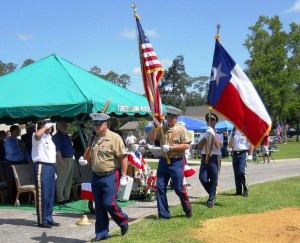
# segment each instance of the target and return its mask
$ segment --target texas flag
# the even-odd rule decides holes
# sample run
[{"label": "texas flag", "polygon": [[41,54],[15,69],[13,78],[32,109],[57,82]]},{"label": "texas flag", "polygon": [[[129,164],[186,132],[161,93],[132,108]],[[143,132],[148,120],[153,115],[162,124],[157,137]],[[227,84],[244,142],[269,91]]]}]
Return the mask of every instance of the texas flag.
[{"label": "texas flag", "polygon": [[215,110],[223,115],[233,123],[239,130],[243,132],[250,142],[254,145],[259,145],[264,136],[268,134],[271,128],[271,120],[265,107],[255,89],[252,83],[219,42],[216,38],[214,55],[210,82],[208,94],[207,104],[211,106]]},{"label": "texas flag", "polygon": [[82,183],[81,186],[81,191],[80,198],[83,199],[92,200],[92,201],[94,200],[92,191],[91,187],[91,183]]}]

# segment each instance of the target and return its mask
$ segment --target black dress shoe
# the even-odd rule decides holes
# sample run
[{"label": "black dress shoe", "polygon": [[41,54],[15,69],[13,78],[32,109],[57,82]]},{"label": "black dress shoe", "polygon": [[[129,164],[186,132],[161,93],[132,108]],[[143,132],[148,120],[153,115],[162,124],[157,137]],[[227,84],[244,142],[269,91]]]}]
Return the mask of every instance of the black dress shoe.
[{"label": "black dress shoe", "polygon": [[170,219],[170,217],[166,217],[159,215],[157,218],[157,220],[166,219]]},{"label": "black dress shoe", "polygon": [[128,224],[127,224],[121,227],[121,234],[124,235],[127,233],[128,229]]},{"label": "black dress shoe", "polygon": [[192,210],[190,210],[186,212],[186,216],[187,218],[191,218],[192,216]]},{"label": "black dress shoe", "polygon": [[245,191],[243,195],[244,197],[248,197],[248,191]]},{"label": "black dress shoe", "polygon": [[45,223],[43,224],[38,224],[38,227],[45,228],[52,228],[52,227],[49,223]]},{"label": "black dress shoe", "polygon": [[70,203],[74,201],[72,199],[68,199],[64,201],[66,202],[64,203]]},{"label": "black dress shoe", "polygon": [[96,237],[90,240],[90,242],[97,242],[102,241],[108,239],[108,235],[107,237]]},{"label": "black dress shoe", "polygon": [[65,205],[67,202],[64,200],[62,201],[57,202],[58,205]]},{"label": "black dress shoe", "polygon": [[60,223],[59,223],[52,221],[53,222],[48,222],[49,225],[58,227],[59,225],[60,227]]},{"label": "black dress shoe", "polygon": [[212,208],[214,204],[213,202],[207,202],[207,206],[208,208]]},{"label": "black dress shoe", "polygon": [[235,195],[242,195],[242,193],[243,192],[239,191],[234,194]]}]

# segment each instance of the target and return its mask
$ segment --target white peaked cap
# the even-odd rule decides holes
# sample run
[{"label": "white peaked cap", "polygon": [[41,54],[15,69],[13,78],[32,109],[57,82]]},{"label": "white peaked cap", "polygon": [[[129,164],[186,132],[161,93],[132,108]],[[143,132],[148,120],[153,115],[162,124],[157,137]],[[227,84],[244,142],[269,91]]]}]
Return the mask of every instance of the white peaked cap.
[{"label": "white peaked cap", "polygon": [[90,116],[93,120],[94,121],[105,121],[109,119],[110,117],[111,116],[101,113],[91,113]]},{"label": "white peaked cap", "polygon": [[174,114],[175,115],[179,115],[182,111],[181,110],[174,107],[166,107],[167,113]]}]

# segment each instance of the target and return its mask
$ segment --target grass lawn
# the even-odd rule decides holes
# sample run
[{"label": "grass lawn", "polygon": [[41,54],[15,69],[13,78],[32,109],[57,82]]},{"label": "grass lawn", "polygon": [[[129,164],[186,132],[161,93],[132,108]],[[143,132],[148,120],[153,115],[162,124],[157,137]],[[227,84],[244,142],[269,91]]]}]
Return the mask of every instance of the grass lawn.
[{"label": "grass lawn", "polygon": [[123,242],[200,242],[191,237],[189,233],[191,229],[199,228],[204,221],[210,219],[226,216],[241,215],[243,214],[256,213],[283,208],[292,207],[300,207],[300,192],[299,187],[300,177],[294,177],[251,186],[251,195],[247,198],[240,196],[233,196],[234,190],[227,191],[219,194],[217,202],[213,208],[209,209],[206,206],[207,197],[202,197],[197,200],[192,202],[192,206],[193,214],[192,218],[186,218],[182,210],[181,206],[172,207],[171,210],[172,218],[168,220],[157,220],[154,215],[141,220],[130,225],[130,230],[124,237],[120,236],[119,230],[111,233],[111,237],[109,242],[119,242],[120,240]]},{"label": "grass lawn", "polygon": [[[193,217],[188,220],[182,210],[181,205],[171,208],[172,219],[166,220],[156,220],[156,215],[152,215],[133,224],[130,227],[129,233],[123,237],[120,236],[119,230],[111,234],[110,242],[141,242],[200,242],[190,236],[189,231],[200,227],[205,220],[216,218],[253,213],[259,213],[282,208],[293,207],[300,207],[300,192],[299,188],[300,182],[300,177],[287,178],[287,179],[259,184],[251,186],[251,195],[247,198],[240,196],[233,196],[234,190],[227,191],[219,194],[217,202],[213,208],[209,209],[206,206],[207,197],[200,198],[192,202]],[[290,139],[287,144],[278,144],[279,151],[272,154],[274,159],[285,159],[300,158],[300,143],[295,141],[295,139]],[[156,169],[158,163],[154,162],[149,162],[151,169]],[[223,161],[231,161],[230,157],[221,159]]]}]

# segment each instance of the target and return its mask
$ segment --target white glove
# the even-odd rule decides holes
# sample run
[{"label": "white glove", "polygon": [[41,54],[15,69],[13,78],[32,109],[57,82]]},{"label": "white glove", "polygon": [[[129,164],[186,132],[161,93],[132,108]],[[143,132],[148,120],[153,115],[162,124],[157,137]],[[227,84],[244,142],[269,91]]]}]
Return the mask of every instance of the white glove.
[{"label": "white glove", "polygon": [[164,153],[165,151],[165,153],[168,152],[170,149],[170,145],[163,145],[162,149]]},{"label": "white glove", "polygon": [[48,128],[52,128],[54,125],[54,123],[46,123],[44,126]]},{"label": "white glove", "polygon": [[227,147],[227,151],[231,152],[232,150],[232,148],[231,147]]},{"label": "white glove", "polygon": [[125,176],[121,176],[120,183],[121,186],[126,186],[127,184],[127,177]]},{"label": "white glove", "polygon": [[206,131],[203,135],[203,138],[206,139],[208,138],[210,134],[207,132]]},{"label": "white glove", "polygon": [[215,133],[212,127],[208,127],[206,131],[208,133],[213,136],[215,135]]},{"label": "white glove", "polygon": [[247,160],[253,160],[253,158],[251,154],[247,156]]},{"label": "white glove", "polygon": [[82,155],[79,159],[79,164],[83,166],[84,166],[88,164],[88,161],[83,159]]}]

